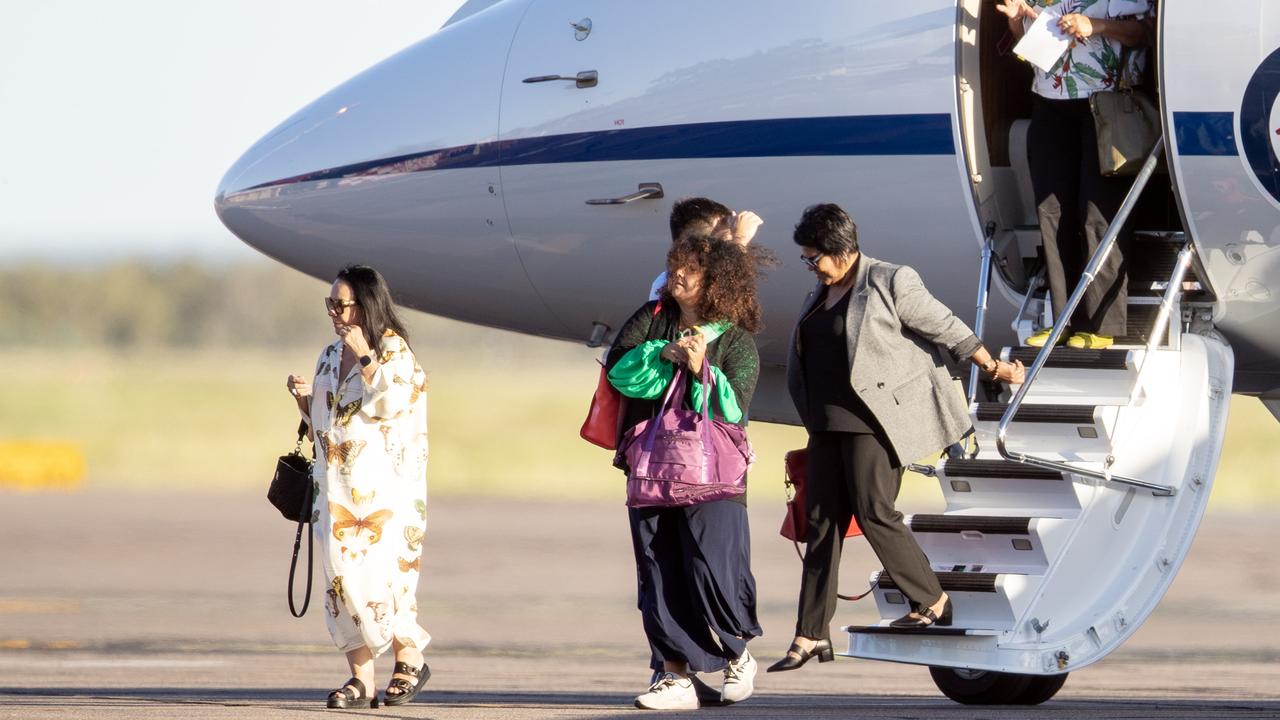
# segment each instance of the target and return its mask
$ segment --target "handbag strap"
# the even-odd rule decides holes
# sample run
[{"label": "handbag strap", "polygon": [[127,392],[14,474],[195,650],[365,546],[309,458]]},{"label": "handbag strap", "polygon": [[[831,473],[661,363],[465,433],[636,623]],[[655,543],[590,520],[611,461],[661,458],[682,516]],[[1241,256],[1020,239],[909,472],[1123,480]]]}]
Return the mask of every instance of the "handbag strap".
[{"label": "handbag strap", "polygon": [[[311,514],[307,513],[303,520],[299,520],[293,548],[291,563],[289,572],[287,593],[290,612],[296,618],[302,618],[309,606],[313,581],[313,552],[314,534],[311,527]],[[300,611],[296,609],[294,598],[294,582],[304,526],[308,527],[307,559],[306,564],[307,570],[306,589],[302,607]],[[304,507],[311,507],[314,503],[314,483],[308,483],[307,495],[308,501],[304,503]]]}]

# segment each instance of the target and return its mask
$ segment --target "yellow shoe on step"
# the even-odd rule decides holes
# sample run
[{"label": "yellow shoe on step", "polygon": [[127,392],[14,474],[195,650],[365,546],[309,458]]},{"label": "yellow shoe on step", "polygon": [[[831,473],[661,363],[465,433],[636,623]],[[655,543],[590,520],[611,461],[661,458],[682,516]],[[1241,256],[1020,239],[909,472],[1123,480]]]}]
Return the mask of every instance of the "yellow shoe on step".
[{"label": "yellow shoe on step", "polygon": [[1105,349],[1113,345],[1114,341],[1114,336],[1107,336],[1084,332],[1077,332],[1070,337],[1067,343],[1069,347],[1080,349]]},{"label": "yellow shoe on step", "polygon": [[[1052,326],[1041,330],[1029,336],[1025,342],[1025,346],[1036,347],[1043,347],[1047,342],[1054,329]],[[1059,345],[1064,342],[1064,338],[1059,338]]]}]

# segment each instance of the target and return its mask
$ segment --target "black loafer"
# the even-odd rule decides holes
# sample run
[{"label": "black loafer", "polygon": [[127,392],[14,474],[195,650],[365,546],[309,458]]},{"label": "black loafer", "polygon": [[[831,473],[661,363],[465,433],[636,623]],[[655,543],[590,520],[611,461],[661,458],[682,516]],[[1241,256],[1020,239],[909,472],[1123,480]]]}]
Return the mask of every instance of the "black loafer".
[{"label": "black loafer", "polygon": [[825,638],[816,642],[813,648],[809,650],[804,650],[798,644],[793,643],[784,657],[767,668],[766,672],[777,672],[797,669],[804,665],[810,658],[817,656],[820,662],[829,662],[833,660],[834,656],[830,640]]},{"label": "black loafer", "polygon": [[900,629],[913,629],[924,628],[936,625],[940,627],[948,627],[952,625],[952,604],[949,597],[944,603],[941,615],[935,615],[931,608],[925,608],[917,613],[906,615],[890,623],[890,627]]}]

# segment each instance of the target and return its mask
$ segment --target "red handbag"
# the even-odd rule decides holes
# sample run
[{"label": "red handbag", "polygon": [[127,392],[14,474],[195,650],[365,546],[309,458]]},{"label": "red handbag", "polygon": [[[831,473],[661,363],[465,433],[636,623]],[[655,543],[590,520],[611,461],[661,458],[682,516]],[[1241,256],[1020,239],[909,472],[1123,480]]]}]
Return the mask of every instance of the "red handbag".
[{"label": "red handbag", "polygon": [[[623,406],[621,393],[609,383],[607,369],[602,365],[597,386],[587,416],[580,430],[580,435],[584,440],[608,450],[616,450]],[[663,306],[660,300],[654,308],[652,317],[656,316]]]},{"label": "red handbag", "polygon": [[[807,515],[805,509],[805,486],[807,478],[809,452],[806,448],[790,451],[785,456],[785,484],[788,490],[787,510],[780,532],[782,536],[796,543],[806,542],[808,530]],[[845,537],[852,537],[862,535],[862,531],[855,520],[851,518],[849,527]]]},{"label": "red handbag", "polygon": [[584,440],[608,450],[617,450],[618,430],[622,408],[622,396],[609,381],[606,367],[601,367],[597,387],[586,418],[580,430],[580,435]]}]

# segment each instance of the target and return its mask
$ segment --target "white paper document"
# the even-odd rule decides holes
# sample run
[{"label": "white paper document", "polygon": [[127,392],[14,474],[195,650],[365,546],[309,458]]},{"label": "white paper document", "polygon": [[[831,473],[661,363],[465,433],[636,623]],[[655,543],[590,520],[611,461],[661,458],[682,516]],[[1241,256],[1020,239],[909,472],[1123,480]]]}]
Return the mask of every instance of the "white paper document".
[{"label": "white paper document", "polygon": [[1072,38],[1058,28],[1061,5],[1043,9],[1014,48],[1014,53],[1046,73],[1054,67],[1069,48]]}]

